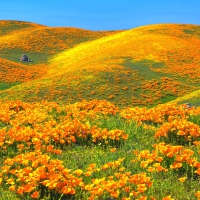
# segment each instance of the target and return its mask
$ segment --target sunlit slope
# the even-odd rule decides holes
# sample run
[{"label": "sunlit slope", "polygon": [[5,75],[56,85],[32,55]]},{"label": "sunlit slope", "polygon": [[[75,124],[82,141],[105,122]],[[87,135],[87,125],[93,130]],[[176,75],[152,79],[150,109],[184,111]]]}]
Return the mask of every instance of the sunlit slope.
[{"label": "sunlit slope", "polygon": [[92,40],[112,34],[115,34],[115,31],[91,31],[77,28],[57,27],[51,27],[39,25],[33,23],[13,21],[0,21],[0,26],[1,30],[0,35],[0,57],[14,61],[15,61],[25,52],[35,63],[39,63],[46,62],[50,56],[54,55],[54,54],[73,47],[79,43],[87,41]]},{"label": "sunlit slope", "polygon": [[181,104],[185,103],[189,103],[193,106],[200,106],[200,89],[196,91],[195,91],[183,96],[176,99],[177,100],[172,101],[172,103],[177,103]]},{"label": "sunlit slope", "polygon": [[[55,76],[64,75],[65,73],[76,72],[77,74],[82,71],[90,73],[89,77],[95,76],[91,81],[103,83],[104,87],[99,86],[99,89],[106,97],[118,101],[116,102],[128,101],[134,104],[147,104],[165,102],[188,93],[199,88],[200,84],[200,57],[199,53],[200,39],[200,27],[192,25],[172,25],[155,25],[142,27],[99,39],[86,44],[82,44],[68,51],[63,52],[55,56],[51,61],[53,69],[49,71],[50,75]],[[80,88],[81,83],[76,86]],[[97,87],[95,92],[99,93]],[[110,92],[105,91],[108,89]]]},{"label": "sunlit slope", "polygon": [[[80,43],[96,39],[108,35],[117,33],[119,31],[104,31],[98,32],[86,30],[75,28],[49,27],[33,23],[28,22],[7,20],[2,20],[0,23],[0,77],[1,75],[0,84],[0,89],[2,90],[10,87],[16,84],[33,80],[40,77],[45,74],[48,67],[48,59],[55,54],[64,50],[71,48]],[[18,59],[24,53],[31,59],[35,62],[29,63],[20,63]]]},{"label": "sunlit slope", "polygon": [[[102,38],[86,44],[82,44],[72,49],[63,52],[55,56],[51,61],[52,65],[54,68],[49,72],[55,75],[63,72],[84,69],[102,69],[102,66],[114,68],[115,64],[119,66],[124,66],[123,62],[128,60],[132,63],[145,60],[162,63],[165,65],[161,68],[157,69],[151,69],[154,71],[162,70],[162,72],[171,73],[177,73],[180,75],[184,76],[188,75],[194,78],[193,76],[200,77],[199,70],[197,66],[200,62],[199,50],[200,40],[200,26],[184,25],[155,25],[153,26],[148,26],[130,30],[111,36]],[[196,31],[194,35],[193,30]]]},{"label": "sunlit slope", "polygon": [[[200,88],[200,57],[199,53],[200,39],[200,27],[193,25],[186,25],[165,24],[161,25],[156,25],[146,26],[122,32],[77,45],[62,52],[57,54],[49,60],[49,70],[43,78],[14,87],[0,93],[1,97],[5,99],[21,99],[29,101],[45,99],[49,100],[68,101],[72,102],[84,99],[90,100],[95,98],[111,100],[121,106],[128,105],[153,105],[170,101],[196,90]],[[37,91],[34,95],[33,91]]]}]

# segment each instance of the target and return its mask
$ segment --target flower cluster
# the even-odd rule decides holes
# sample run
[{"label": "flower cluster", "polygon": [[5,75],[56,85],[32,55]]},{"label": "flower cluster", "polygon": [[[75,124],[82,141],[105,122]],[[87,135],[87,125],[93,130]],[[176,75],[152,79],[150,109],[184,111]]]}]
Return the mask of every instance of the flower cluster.
[{"label": "flower cluster", "polygon": [[[82,192],[86,193],[89,199],[95,199],[98,197],[107,195],[115,198],[124,195],[123,199],[129,199],[128,196],[143,197],[145,192],[152,184],[150,177],[147,177],[145,173],[133,174],[129,172],[123,172],[124,168],[120,166],[124,159],[119,159],[115,161],[107,163],[97,169],[96,164],[90,164],[86,170],[86,171],[79,169],[73,171],[64,167],[61,160],[53,160],[47,154],[43,154],[39,151],[35,151],[22,154],[20,154],[11,159],[7,159],[4,161],[4,165],[1,169],[0,177],[4,179],[6,185],[8,185],[10,190],[21,196],[28,194],[34,199],[42,198],[48,194],[48,190],[54,193],[55,196],[59,194],[63,196],[70,195],[75,195],[77,191],[82,190]],[[92,178],[91,176],[99,173],[100,170],[108,170],[111,169],[113,175],[106,178]],[[89,182],[87,181],[88,177],[91,177]]]},{"label": "flower cluster", "polygon": [[[146,108],[131,108],[121,109],[111,103],[104,100],[93,100],[88,102],[84,101],[66,105],[60,105],[54,102],[41,101],[43,102],[26,103],[21,101],[15,101],[1,102],[0,107],[0,143],[1,165],[0,182],[3,187],[8,189],[13,192],[21,198],[41,199],[48,197],[58,199],[74,197],[80,199],[82,198],[92,200],[100,198],[110,198],[127,200],[134,199],[145,199],[149,198],[154,199],[151,192],[154,181],[152,177],[156,174],[173,172],[177,174],[177,180],[184,184],[187,180],[197,180],[200,174],[200,161],[198,155],[200,154],[199,125],[188,120],[199,116],[200,112],[199,108],[188,108],[184,105],[167,104],[148,109]],[[120,149],[127,142],[134,143],[128,138],[133,138],[132,131],[128,134],[119,128],[102,128],[100,121],[112,120],[112,117],[117,117],[128,126],[134,121],[139,125],[154,132],[151,136],[154,140],[153,148],[140,150],[128,151],[129,153],[121,157]],[[111,155],[112,160],[106,161],[102,157],[101,162],[90,162],[83,166],[78,164],[73,168],[67,167],[63,155],[74,153],[69,150],[75,146],[77,148],[84,145],[89,147],[91,151],[99,146],[109,150],[106,153]],[[170,196],[163,196],[163,199],[174,199]],[[77,153],[78,157],[74,156],[80,160],[80,152]],[[199,196],[198,191],[193,195]],[[161,141],[165,138],[165,143]],[[138,166],[134,172],[135,166]]]}]

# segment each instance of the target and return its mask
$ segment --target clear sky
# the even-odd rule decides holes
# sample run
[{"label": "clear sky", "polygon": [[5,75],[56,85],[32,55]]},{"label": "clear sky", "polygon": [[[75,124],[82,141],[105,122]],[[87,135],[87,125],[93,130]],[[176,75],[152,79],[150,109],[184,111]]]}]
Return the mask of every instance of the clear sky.
[{"label": "clear sky", "polygon": [[0,0],[0,20],[16,20],[32,22],[50,26],[61,26],[81,28],[92,30],[114,30],[129,29],[145,25],[163,23],[172,23],[195,24],[200,25],[200,0]]}]

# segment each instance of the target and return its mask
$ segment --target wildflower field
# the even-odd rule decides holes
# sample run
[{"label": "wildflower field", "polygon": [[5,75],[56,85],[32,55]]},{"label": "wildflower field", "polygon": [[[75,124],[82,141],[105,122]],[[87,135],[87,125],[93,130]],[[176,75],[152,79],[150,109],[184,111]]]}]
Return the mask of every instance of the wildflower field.
[{"label": "wildflower field", "polygon": [[200,199],[200,113],[200,108],[188,108],[184,105],[167,104],[148,109],[138,107],[121,109],[109,102],[104,100],[81,101],[75,104],[61,105],[54,102],[26,103],[19,101],[0,102],[0,146],[1,150],[0,165],[1,169],[0,178],[1,187],[0,194],[2,199],[92,199],[164,199]]},{"label": "wildflower field", "polygon": [[[199,54],[200,38],[200,27],[194,25],[170,24],[150,25],[129,30],[109,31],[92,31],[69,27],[50,27],[28,22],[2,20],[0,24],[0,199],[9,200],[129,200],[200,200],[200,58]],[[30,63],[19,62],[18,58],[25,53],[34,61]],[[186,102],[190,102],[192,106],[188,108]]]}]

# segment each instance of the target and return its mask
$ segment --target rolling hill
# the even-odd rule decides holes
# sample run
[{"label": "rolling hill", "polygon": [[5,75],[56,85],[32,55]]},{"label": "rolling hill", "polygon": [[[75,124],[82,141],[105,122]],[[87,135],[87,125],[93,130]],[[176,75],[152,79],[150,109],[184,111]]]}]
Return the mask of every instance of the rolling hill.
[{"label": "rolling hill", "polygon": [[[0,33],[0,42],[1,58],[0,62],[1,68],[0,74],[1,78],[2,90],[0,93],[0,98],[5,100],[14,99],[20,99],[26,101],[39,101],[43,99],[49,100],[73,102],[79,101],[83,99],[89,100],[94,99],[105,99],[115,103],[120,106],[152,106],[160,103],[164,103],[194,92],[198,93],[200,86],[200,57],[199,53],[200,39],[200,26],[193,25],[173,24],[168,24],[150,25],[122,31],[91,31],[73,28],[55,27],[49,27],[30,23],[10,21],[0,23],[4,31]],[[33,59],[35,63],[19,63],[16,59],[24,52]],[[199,100],[195,100],[196,105],[200,104]],[[198,95],[193,95],[193,97],[198,99]]]},{"label": "rolling hill", "polygon": [[47,61],[51,55],[59,52],[73,47],[82,42],[93,40],[108,35],[115,33],[112,31],[100,31],[96,32],[77,28],[67,27],[49,27],[41,25],[28,22],[14,21],[7,21],[0,21],[0,30],[1,28],[0,37],[0,54],[1,58],[4,58],[9,60],[16,61],[23,53],[27,53],[29,56],[34,58],[34,63],[42,63]]},{"label": "rolling hill", "polygon": [[[93,40],[107,35],[114,34],[114,31],[101,31],[97,32],[75,28],[67,27],[49,27],[33,23],[28,22],[7,20],[2,20],[0,23],[0,73],[1,80],[0,83],[0,90],[4,90],[18,84],[39,78],[43,74],[47,72],[48,66],[47,62],[50,57],[54,54],[73,47],[78,44],[82,42]],[[31,58],[35,61],[31,64],[27,63],[19,63],[18,58],[23,54],[27,54]]]}]

